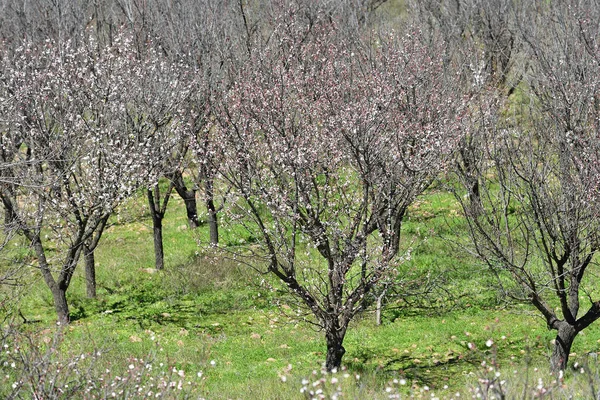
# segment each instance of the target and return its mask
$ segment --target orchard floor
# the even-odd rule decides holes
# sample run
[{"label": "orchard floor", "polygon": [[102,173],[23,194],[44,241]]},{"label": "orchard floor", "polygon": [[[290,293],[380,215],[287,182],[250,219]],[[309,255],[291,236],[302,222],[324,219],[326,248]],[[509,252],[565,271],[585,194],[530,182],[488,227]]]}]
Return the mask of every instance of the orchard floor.
[{"label": "orchard floor", "polygon": [[[396,395],[427,398],[474,397],[478,388],[505,380],[505,391],[530,395],[537,390],[561,391],[568,385],[548,374],[548,358],[554,335],[528,305],[507,304],[493,289],[494,280],[483,268],[459,250],[466,237],[451,238],[451,232],[460,232],[461,218],[450,196],[434,190],[412,208],[403,230],[404,240],[411,249],[411,258],[403,264],[403,276],[416,276],[429,271],[431,280],[440,280],[425,300],[389,295],[381,325],[376,325],[373,309],[366,312],[352,323],[345,340],[344,370],[324,376],[321,367],[325,357],[324,335],[308,323],[292,297],[268,276],[261,276],[219,255],[205,244],[208,234],[204,225],[196,233],[187,229],[180,201],[174,201],[166,217],[165,237],[166,271],[153,271],[152,233],[141,202],[129,204],[130,217],[108,229],[97,251],[98,298],[86,299],[84,276],[80,267],[68,292],[73,321],[69,327],[55,327],[51,296],[34,267],[26,272],[27,285],[2,289],[19,303],[13,307],[23,315],[13,321],[28,320],[19,327],[22,350],[25,342],[57,349],[48,357],[59,366],[83,355],[94,360],[88,367],[108,382],[135,372],[141,374],[139,386],[146,390],[147,382],[162,376],[173,386],[172,399],[187,393],[192,398],[241,399],[346,398],[389,398]],[[572,351],[571,364],[586,365],[599,350],[600,328],[597,323],[578,336]],[[568,372],[564,382],[577,382],[578,387],[568,393],[586,397],[591,380],[580,379],[580,367]],[[244,232],[235,229],[221,231],[223,246],[237,246]],[[15,378],[9,366],[3,366],[0,393],[7,393]],[[584,371],[590,377],[595,364]]]}]

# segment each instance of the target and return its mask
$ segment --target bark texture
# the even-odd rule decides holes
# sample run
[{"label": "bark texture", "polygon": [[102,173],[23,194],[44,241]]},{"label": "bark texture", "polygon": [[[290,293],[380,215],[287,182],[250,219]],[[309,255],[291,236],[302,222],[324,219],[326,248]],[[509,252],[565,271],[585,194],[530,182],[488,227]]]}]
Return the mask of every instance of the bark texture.
[{"label": "bark texture", "polygon": [[162,224],[171,193],[173,189],[174,185],[171,183],[164,194],[164,198],[162,198],[158,184],[152,189],[148,189],[147,193],[150,211],[153,223],[153,235],[155,258],[155,268],[159,270],[164,269],[163,231]]},{"label": "bark texture", "polygon": [[96,287],[96,277],[95,262],[94,249],[90,249],[88,246],[84,246],[85,275],[86,277],[86,294],[88,298],[94,298],[97,296]]},{"label": "bark texture", "polygon": [[51,287],[58,322],[62,325],[68,325],[70,322],[70,314],[68,305],[66,297],[66,289],[61,288],[57,285],[53,286],[55,287]]},{"label": "bark texture", "polygon": [[342,359],[346,351],[342,344],[345,335],[341,334],[337,332],[326,333],[327,346],[326,363],[326,367],[327,371],[340,370],[342,362]]},{"label": "bark texture", "polygon": [[185,205],[188,222],[190,229],[196,229],[199,225],[198,217],[197,212],[197,204],[195,192],[194,190],[190,190],[185,183],[181,171],[177,171],[168,177],[171,180],[174,187],[179,196],[183,199]]},{"label": "bark texture", "polygon": [[213,185],[212,180],[208,180],[205,182],[206,200],[206,206],[208,213],[208,220],[210,236],[210,243],[216,246],[219,242],[219,234],[218,229],[217,210],[214,202]]},{"label": "bark texture", "polygon": [[554,373],[566,369],[568,361],[570,350],[578,331],[571,325],[563,321],[559,326],[550,363],[551,361],[551,368]]}]

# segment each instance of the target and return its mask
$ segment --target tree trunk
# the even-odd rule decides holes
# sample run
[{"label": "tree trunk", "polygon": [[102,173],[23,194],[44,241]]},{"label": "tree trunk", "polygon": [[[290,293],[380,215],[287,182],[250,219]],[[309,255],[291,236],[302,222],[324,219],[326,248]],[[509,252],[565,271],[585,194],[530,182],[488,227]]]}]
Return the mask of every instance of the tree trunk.
[{"label": "tree trunk", "polygon": [[191,229],[196,229],[199,225],[197,213],[197,205],[196,198],[194,189],[189,191],[182,176],[181,171],[177,171],[168,178],[170,178],[175,189],[179,195],[183,199],[186,209],[188,223]]},{"label": "tree trunk", "polygon": [[559,327],[554,347],[550,362],[551,362],[551,370],[554,372],[565,370],[567,365],[570,350],[574,340],[578,332],[573,326],[565,322],[562,322]]},{"label": "tree trunk", "polygon": [[4,231],[8,234],[11,230],[15,219],[14,210],[12,206],[12,204],[8,198],[4,196],[0,193],[0,197],[4,205]]},{"label": "tree trunk", "polygon": [[96,282],[95,265],[95,261],[94,250],[89,248],[87,245],[84,245],[84,258],[85,264],[86,286],[86,292],[88,298],[96,298]]},{"label": "tree trunk", "polygon": [[66,297],[66,290],[56,286],[51,289],[54,301],[55,309],[57,314],[58,322],[62,325],[68,325],[70,321],[70,316],[69,309]]},{"label": "tree trunk", "polygon": [[170,196],[174,185],[171,183],[162,200],[162,207],[161,204],[161,196],[158,184],[154,186],[154,191],[148,188],[147,193],[149,204],[153,225],[153,233],[155,257],[155,268],[159,270],[164,269],[164,255],[163,248],[162,225],[162,221],[164,217]]},{"label": "tree trunk", "polygon": [[338,330],[334,330],[334,332],[326,332],[327,349],[326,362],[326,367],[327,371],[340,370],[343,356],[345,353],[345,349],[342,344],[345,334]]},{"label": "tree trunk", "polygon": [[219,242],[218,224],[217,219],[217,213],[214,205],[214,201],[210,198],[206,203],[207,208],[208,212],[208,221],[210,236],[210,243],[213,245],[217,245]]},{"label": "tree trunk", "polygon": [[187,196],[183,198],[186,209],[188,221],[189,226],[191,230],[198,228],[199,224],[197,214],[197,205],[195,196],[195,192],[189,191]]},{"label": "tree trunk", "polygon": [[[45,281],[52,294],[57,315],[57,322],[64,326],[70,323],[70,316],[69,309],[66,297],[66,291],[69,285],[70,279],[62,279],[57,283],[52,274],[46,258],[44,246],[43,245],[38,232],[33,232],[29,230],[24,230],[25,236],[31,241],[37,256],[40,270]],[[65,263],[67,266],[72,265],[76,265],[79,256],[77,252],[74,252],[72,259]],[[82,238],[79,235],[79,240]]]},{"label": "tree trunk", "polygon": [[207,178],[205,181],[205,187],[206,205],[208,213],[208,220],[210,236],[210,244],[217,245],[219,241],[217,213],[214,203],[213,184],[212,179]]},{"label": "tree trunk", "polygon": [[86,283],[87,298],[96,298],[97,295],[96,290],[96,281],[95,258],[95,251],[101,238],[111,213],[107,213],[103,217],[99,219],[96,229],[93,235],[84,242],[83,249],[85,267]]},{"label": "tree trunk", "polygon": [[164,269],[164,255],[163,248],[162,225],[162,216],[157,215],[153,217],[153,234],[154,240],[155,262],[155,268],[159,270]]},{"label": "tree trunk", "polygon": [[468,193],[471,210],[477,215],[484,210],[481,202],[479,178],[477,172],[477,163],[476,144],[473,143],[474,137],[464,138],[461,144],[459,152],[462,161],[457,170],[462,176],[465,186],[469,191]]}]

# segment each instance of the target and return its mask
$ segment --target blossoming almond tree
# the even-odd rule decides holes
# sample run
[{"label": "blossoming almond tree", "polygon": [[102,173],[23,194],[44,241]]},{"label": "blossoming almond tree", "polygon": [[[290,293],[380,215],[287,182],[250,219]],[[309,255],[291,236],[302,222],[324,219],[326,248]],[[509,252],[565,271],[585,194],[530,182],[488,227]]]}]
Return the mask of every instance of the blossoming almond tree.
[{"label": "blossoming almond tree", "polygon": [[[195,78],[193,69],[183,62],[173,61],[161,56],[158,49],[149,47],[137,56],[141,58],[142,67],[136,80],[131,82],[129,104],[125,121],[125,129],[133,135],[153,140],[152,138],[161,138],[154,145],[148,162],[156,169],[160,176],[175,178],[178,172],[182,170],[189,143],[189,130],[190,121],[186,119],[189,114],[185,106],[191,94],[199,90],[199,80]],[[146,193],[153,223],[153,232],[155,255],[155,265],[157,269],[164,269],[164,259],[162,229],[162,223],[170,197],[175,185],[174,180],[170,180],[167,189],[162,192],[157,179],[148,186]]]},{"label": "blossoming almond tree", "polygon": [[[158,266],[163,264],[162,242],[162,219],[161,206],[166,207],[167,201],[155,207],[155,197],[160,204],[160,193],[157,193],[158,177],[178,168],[185,154],[185,125],[183,104],[191,92],[197,89],[194,73],[185,63],[171,61],[156,50],[152,41],[148,42],[145,49],[140,50],[139,44],[135,45],[132,38],[127,32],[122,32],[113,39],[111,46],[100,47],[100,58],[87,57],[95,64],[89,67],[93,71],[94,81],[84,87],[84,98],[93,100],[96,119],[87,126],[102,130],[101,124],[111,124],[129,138],[134,138],[141,143],[123,153],[123,157],[130,157],[132,152],[138,152],[130,161],[146,169],[146,173],[123,177],[126,182],[150,185],[151,189],[146,193],[152,195],[151,214],[153,218],[155,251]],[[93,258],[88,262],[88,255],[94,256],[86,242],[86,271],[90,271],[93,266]],[[95,235],[87,242],[93,245],[92,250],[97,245],[99,236]],[[114,101],[106,103],[102,101],[107,94],[109,89]],[[127,85],[128,91],[123,91],[123,85]]]},{"label": "blossoming almond tree", "polygon": [[599,162],[600,158],[598,113],[599,109],[600,65],[598,7],[587,2],[557,2],[530,15],[532,23],[520,27],[531,64],[531,72],[525,76],[532,100],[518,114],[525,123],[520,124],[499,114],[481,132],[477,174],[481,185],[480,203],[461,195],[470,190],[463,180],[462,191],[457,198],[462,202],[477,255],[489,265],[499,278],[499,283],[509,297],[532,305],[556,334],[550,362],[551,369],[556,372],[566,369],[572,344],[578,334],[600,318],[600,303],[593,272],[594,261],[600,245],[600,232],[598,202]]},{"label": "blossoming almond tree", "polygon": [[409,205],[430,184],[461,136],[461,115],[466,105],[459,88],[454,87],[449,65],[445,65],[439,43],[425,42],[419,31],[408,31],[401,35],[392,32],[373,41],[360,42],[338,34],[335,23],[321,15],[308,21],[303,20],[297,9],[282,17],[265,48],[256,52],[229,92],[218,115],[226,160],[221,166],[221,172],[234,189],[237,205],[232,216],[243,224],[260,244],[246,247],[262,258],[264,264],[250,261],[257,269],[274,274],[313,315],[313,322],[323,329],[327,345],[326,368],[332,370],[340,367],[344,353],[343,341],[350,321],[369,305],[371,292],[384,280],[393,279],[398,272],[401,225]]},{"label": "blossoming almond tree", "polygon": [[95,248],[109,216],[122,201],[141,185],[156,181],[156,168],[170,143],[159,129],[150,133],[132,128],[154,124],[141,118],[131,97],[136,91],[125,91],[123,87],[135,87],[148,71],[156,67],[154,59],[138,60],[126,35],[115,39],[114,46],[99,53],[93,43],[73,48],[70,41],[58,42],[49,40],[40,45],[25,45],[17,49],[9,59],[4,58],[2,83],[4,92],[13,94],[9,100],[16,104],[15,112],[7,125],[7,136],[17,138],[12,142],[19,143],[18,151],[6,154],[12,158],[1,161],[15,166],[11,170],[13,185],[0,187],[0,196],[11,221],[31,242],[37,257],[37,266],[52,293],[58,318],[61,323],[68,323],[70,319],[66,293],[82,252]]},{"label": "blossoming almond tree", "polygon": [[598,117],[600,110],[600,27],[598,23],[600,12],[595,2],[583,1],[577,2],[553,3],[546,13],[536,14],[543,19],[534,26],[522,28],[532,61],[532,74],[527,76],[535,101],[532,113],[541,120],[534,128],[539,141],[536,150],[543,144],[549,148],[542,156],[539,166],[543,165],[550,177],[544,181],[533,181],[532,193],[536,196],[534,207],[538,217],[536,243],[542,245],[540,253],[544,260],[546,278],[528,295],[532,303],[546,320],[549,328],[556,331],[556,339],[550,362],[554,371],[566,369],[571,346],[577,334],[600,318],[600,298],[594,289],[596,285],[593,270],[595,256],[600,247],[600,233],[598,199],[600,176],[600,125]]}]

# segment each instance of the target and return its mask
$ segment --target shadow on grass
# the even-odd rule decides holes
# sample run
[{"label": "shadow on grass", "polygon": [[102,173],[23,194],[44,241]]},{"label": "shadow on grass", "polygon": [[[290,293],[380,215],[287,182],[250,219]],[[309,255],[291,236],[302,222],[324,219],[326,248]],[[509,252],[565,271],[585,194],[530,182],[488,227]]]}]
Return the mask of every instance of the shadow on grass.
[{"label": "shadow on grass", "polygon": [[409,355],[394,358],[387,361],[383,368],[385,371],[398,373],[410,381],[432,386],[453,378],[456,374],[466,370],[468,367],[472,366],[472,362],[457,353],[444,360],[438,360],[427,362],[421,362],[417,363],[414,358]]},{"label": "shadow on grass", "polygon": [[[355,359],[345,363],[348,369],[355,372],[381,374],[388,375],[392,377],[402,376],[409,381],[421,385],[426,385],[433,387],[443,385],[443,383],[456,378],[456,374],[461,374],[473,365],[473,361],[460,354],[452,354],[443,360],[419,359],[415,359],[414,355],[407,354],[405,355],[398,355],[389,358],[382,364],[377,365],[369,364],[369,360],[364,360],[364,354],[362,360]],[[374,357],[368,357],[372,361]]]}]

